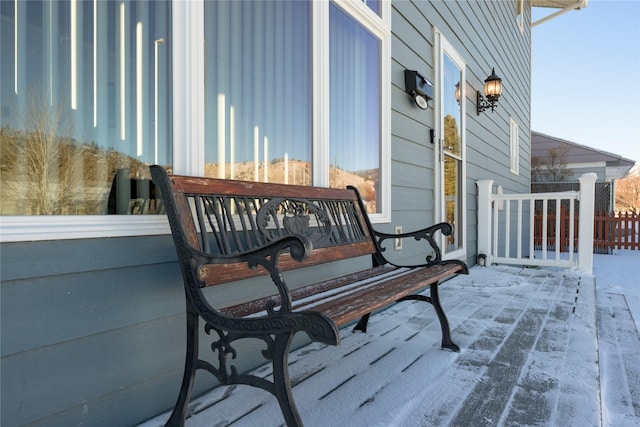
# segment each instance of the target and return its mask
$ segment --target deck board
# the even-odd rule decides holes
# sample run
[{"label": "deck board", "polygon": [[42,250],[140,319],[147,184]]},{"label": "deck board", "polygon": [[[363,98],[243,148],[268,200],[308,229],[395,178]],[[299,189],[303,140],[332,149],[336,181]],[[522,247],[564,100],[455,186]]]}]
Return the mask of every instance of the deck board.
[{"label": "deck board", "polygon": [[[371,317],[367,333],[352,333],[348,327],[341,330],[342,344],[337,347],[311,343],[291,353],[290,364],[294,395],[305,426],[389,426],[600,425],[601,412],[596,317],[595,280],[564,270],[495,266],[488,268],[474,267],[469,276],[459,276],[441,286],[442,303],[449,317],[454,341],[462,347],[460,354],[440,349],[440,331],[434,310],[423,310],[423,302],[416,301],[400,303]],[[185,422],[188,427],[211,426],[282,426],[283,421],[275,399],[266,392],[244,386],[232,388],[219,387],[192,403],[196,413]],[[630,361],[640,352],[640,341],[635,330],[637,344],[607,353],[616,360],[608,366],[621,368],[621,374],[630,377],[631,385],[619,395],[624,419],[636,423],[640,420],[637,402],[639,367]],[[625,318],[624,304],[614,298],[608,311],[598,313],[599,322],[610,330],[609,335],[633,336],[628,327],[634,321]],[[143,425],[149,427],[160,426],[169,414],[163,414]],[[269,376],[269,367],[260,367],[257,372]],[[622,323],[611,326],[610,322],[616,319]]]}]

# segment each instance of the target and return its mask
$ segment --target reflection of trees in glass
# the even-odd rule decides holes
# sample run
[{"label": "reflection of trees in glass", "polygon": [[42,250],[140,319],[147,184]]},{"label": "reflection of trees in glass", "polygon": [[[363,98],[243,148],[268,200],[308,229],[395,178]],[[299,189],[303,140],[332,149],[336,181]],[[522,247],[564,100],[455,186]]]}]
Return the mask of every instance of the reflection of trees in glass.
[{"label": "reflection of trees in glass", "polygon": [[[460,136],[456,119],[450,115],[444,117],[444,144],[445,153],[460,154]],[[444,169],[444,178],[445,196],[451,196],[456,194],[456,189],[458,184],[457,171],[457,161],[445,161]]]},{"label": "reflection of trees in glass", "polygon": [[459,129],[456,118],[450,115],[446,115],[444,118],[444,149],[449,152],[453,154],[460,155],[461,151],[460,146],[461,143]]},{"label": "reflection of trees in glass", "polygon": [[0,129],[0,180],[2,184],[0,190],[1,214],[10,215],[107,214],[107,199],[113,178],[118,169],[129,168],[136,177],[148,176],[148,169],[141,162],[115,151],[101,149],[94,143],[82,144],[73,139],[74,125],[64,114],[63,101],[57,106],[51,106],[43,96],[30,92],[26,99],[25,117],[18,122],[28,124],[28,129],[16,130],[7,125]]},{"label": "reflection of trees in glass", "polygon": [[[458,198],[459,179],[458,172],[458,168],[459,160],[450,156],[450,154],[461,155],[461,140],[458,125],[456,119],[450,115],[444,117],[444,149],[445,153],[444,158],[444,189],[446,216],[446,221],[455,226],[457,225],[458,207],[459,209]],[[455,233],[448,237],[449,244],[455,244]]]}]

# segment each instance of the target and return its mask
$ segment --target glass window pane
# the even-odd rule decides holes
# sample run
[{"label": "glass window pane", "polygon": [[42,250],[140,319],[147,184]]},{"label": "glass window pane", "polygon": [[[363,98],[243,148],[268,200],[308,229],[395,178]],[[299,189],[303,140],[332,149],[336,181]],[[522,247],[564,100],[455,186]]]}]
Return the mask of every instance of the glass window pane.
[{"label": "glass window pane", "polygon": [[447,237],[446,251],[450,252],[463,246],[459,238],[460,234],[460,227],[462,223],[460,184],[460,170],[461,162],[445,154],[444,163],[444,189],[446,222],[450,223],[454,228],[454,232]]},{"label": "glass window pane", "polygon": [[444,137],[445,141],[444,146],[445,151],[458,156],[461,156],[461,142],[460,138],[461,132],[461,114],[460,101],[457,94],[459,90],[461,78],[461,71],[449,57],[446,53],[443,56],[443,89],[444,129]]},{"label": "glass window pane", "polygon": [[462,173],[463,169],[462,130],[462,112],[460,98],[464,96],[462,71],[445,51],[443,52],[442,95],[443,126],[444,142],[443,147],[444,151],[443,180],[445,220],[454,226],[454,232],[446,238],[445,252],[451,252],[463,247],[464,243],[461,238],[464,225],[464,218],[462,198],[463,192]]},{"label": "glass window pane", "polygon": [[330,167],[329,175],[331,187],[343,188],[347,185],[354,185],[359,189],[370,213],[379,212],[379,193],[378,186],[380,175],[380,41],[336,6],[331,3],[330,10]]},{"label": "glass window pane", "polygon": [[148,167],[152,163],[171,165],[171,108],[170,3],[165,1],[119,1],[57,1],[1,2],[1,101],[0,156],[2,160],[0,201],[2,215],[35,215],[156,213]]},{"label": "glass window pane", "polygon": [[311,185],[311,162],[312,158],[311,139],[311,19],[309,2],[289,1],[204,2],[205,22],[206,72],[205,121],[205,175],[220,178]]},{"label": "glass window pane", "polygon": [[380,6],[381,0],[362,0],[369,8],[379,16],[381,15]]}]

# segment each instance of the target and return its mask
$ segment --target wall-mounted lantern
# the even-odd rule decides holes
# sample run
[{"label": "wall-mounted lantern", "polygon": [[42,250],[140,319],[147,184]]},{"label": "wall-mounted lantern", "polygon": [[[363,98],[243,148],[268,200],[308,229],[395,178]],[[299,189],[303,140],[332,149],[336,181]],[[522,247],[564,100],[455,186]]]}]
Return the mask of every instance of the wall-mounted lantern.
[{"label": "wall-mounted lantern", "polygon": [[424,110],[428,109],[428,101],[433,99],[433,84],[428,80],[416,71],[409,70],[405,70],[405,89],[413,98],[418,107]]},{"label": "wall-mounted lantern", "polygon": [[477,91],[477,115],[489,108],[493,111],[502,91],[502,85],[501,83],[502,79],[495,74],[495,69],[492,69],[492,74],[485,80],[484,91],[485,99],[479,91]]}]

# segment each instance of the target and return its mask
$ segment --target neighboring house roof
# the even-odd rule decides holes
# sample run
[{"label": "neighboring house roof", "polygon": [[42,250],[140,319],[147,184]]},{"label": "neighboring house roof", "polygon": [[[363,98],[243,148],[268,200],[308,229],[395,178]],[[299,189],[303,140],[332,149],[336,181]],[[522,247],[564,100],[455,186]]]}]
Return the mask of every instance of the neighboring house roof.
[{"label": "neighboring house roof", "polygon": [[531,154],[532,158],[537,158],[543,161],[549,157],[550,150],[554,148],[561,148],[566,149],[566,159],[567,167],[571,169],[584,168],[605,168],[607,181],[624,178],[631,168],[634,166],[635,162],[615,154],[599,150],[569,141],[532,131],[531,136]]}]

